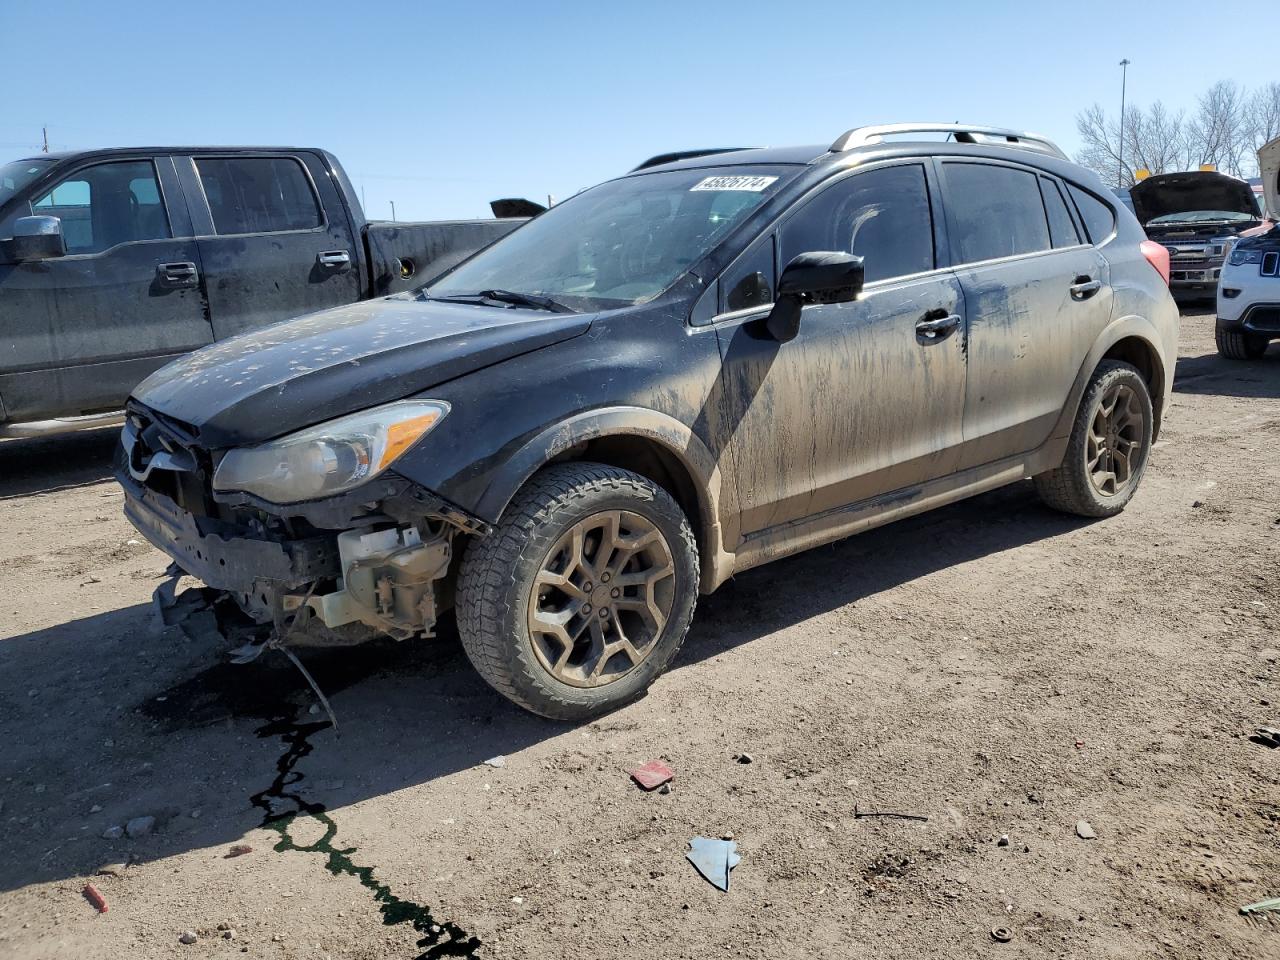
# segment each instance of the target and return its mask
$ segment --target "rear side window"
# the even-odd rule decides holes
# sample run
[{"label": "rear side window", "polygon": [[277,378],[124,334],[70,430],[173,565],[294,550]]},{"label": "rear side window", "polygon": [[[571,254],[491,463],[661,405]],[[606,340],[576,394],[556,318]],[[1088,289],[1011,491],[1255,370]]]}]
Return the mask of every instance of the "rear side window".
[{"label": "rear side window", "polygon": [[309,180],[302,166],[295,158],[200,158],[195,161],[218,235],[283,232],[316,228],[322,221],[320,209]]},{"label": "rear side window", "polygon": [[1041,176],[1040,183],[1046,210],[1053,248],[1061,248],[1075,246],[1083,242],[1057,182]]},{"label": "rear side window", "polygon": [[1035,174],[1008,167],[969,163],[946,163],[947,204],[955,223],[954,243],[961,263],[970,263],[1032,253],[1050,249],[1051,245],[1045,210]]},{"label": "rear side window", "polygon": [[869,171],[843,178],[818,194],[781,228],[781,262],[783,266],[800,253],[819,251],[840,251],[863,256],[866,283],[933,270],[935,265],[931,211],[925,172],[919,164],[906,164]]},{"label": "rear side window", "polygon": [[1068,189],[1080,212],[1091,241],[1096,245],[1105,242],[1115,230],[1116,222],[1113,210],[1106,204],[1091,194],[1069,183]]}]

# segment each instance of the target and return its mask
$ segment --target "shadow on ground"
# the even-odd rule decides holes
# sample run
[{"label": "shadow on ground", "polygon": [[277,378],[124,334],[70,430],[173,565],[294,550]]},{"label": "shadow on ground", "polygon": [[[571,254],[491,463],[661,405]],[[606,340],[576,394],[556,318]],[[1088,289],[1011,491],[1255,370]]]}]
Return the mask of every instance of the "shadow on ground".
[{"label": "shadow on ground", "polygon": [[35,493],[48,492],[93,484],[110,478],[113,454],[119,437],[119,428],[106,428],[59,436],[0,442],[0,500],[17,498]]},{"label": "shadow on ground", "polygon": [[[224,650],[155,632],[149,605],[139,604],[0,642],[0,801],[6,839],[0,890],[87,874],[106,861],[160,859],[183,851],[233,843],[263,821],[249,797],[268,788],[284,747],[279,736],[257,737],[254,732],[272,721],[325,719],[308,711],[315,699],[301,676],[282,656],[271,653],[255,664],[237,667],[223,662]],[[574,729],[523,713],[484,685],[461,654],[452,625],[444,624],[439,641],[305,652],[303,659],[332,700],[342,729],[317,732],[298,788],[341,818],[341,807],[463,770]],[[1067,532],[1083,523],[1041,508],[1028,484],[1021,484],[757,569],[737,578],[702,603],[693,631],[674,669],[715,669],[700,662],[782,628],[953,565]],[[157,817],[155,833],[137,841],[103,839],[104,829],[144,814]]]},{"label": "shadow on ground", "polygon": [[1266,354],[1258,360],[1240,361],[1226,359],[1216,353],[1181,358],[1177,361],[1174,385],[1175,392],[1193,394],[1228,396],[1247,398],[1280,398],[1280,344],[1272,344]]}]

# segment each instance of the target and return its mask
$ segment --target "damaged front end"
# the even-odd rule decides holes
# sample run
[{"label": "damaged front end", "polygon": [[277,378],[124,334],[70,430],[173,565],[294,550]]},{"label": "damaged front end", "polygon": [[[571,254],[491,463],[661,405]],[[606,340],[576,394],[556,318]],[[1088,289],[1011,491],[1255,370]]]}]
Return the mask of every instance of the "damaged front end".
[{"label": "damaged front end", "polygon": [[[125,515],[147,540],[173,558],[168,580],[156,590],[155,601],[163,622],[196,637],[215,635],[237,644],[234,659],[251,660],[269,646],[350,646],[381,636],[403,639],[432,636],[440,614],[452,604],[451,562],[458,537],[487,533],[486,525],[396,474],[384,473],[359,488],[323,499],[287,505],[271,504],[245,493],[218,492],[212,487],[217,455],[200,447],[191,428],[137,406],[130,408],[117,456],[116,475],[125,492]],[[204,581],[205,587],[176,593],[183,574]]]}]

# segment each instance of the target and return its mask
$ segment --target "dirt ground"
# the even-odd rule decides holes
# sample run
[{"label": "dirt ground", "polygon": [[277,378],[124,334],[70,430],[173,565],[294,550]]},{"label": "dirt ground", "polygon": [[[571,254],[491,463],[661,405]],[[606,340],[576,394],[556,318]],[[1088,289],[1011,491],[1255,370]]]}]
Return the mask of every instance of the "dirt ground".
[{"label": "dirt ground", "polygon": [[[1173,405],[1138,498],[1120,518],[1094,523],[1050,513],[1025,483],[748,573],[703,602],[678,665],[639,703],[585,727],[552,723],[523,714],[481,684],[449,632],[436,644],[387,645],[305,658],[332,698],[341,732],[328,728],[303,680],[284,659],[232,667],[217,649],[156,632],[147,602],[166,561],[133,535],[108,474],[111,433],[0,445],[0,898],[0,956],[16,958],[403,958],[465,954],[491,958],[1280,957],[1280,914],[1251,920],[1237,908],[1280,893],[1280,753],[1248,740],[1253,728],[1280,718],[1280,345],[1257,365],[1230,364],[1213,353],[1211,315],[1187,309]],[[690,838],[732,833],[742,857],[727,894],[713,889],[683,858]],[[659,757],[677,771],[671,794],[640,793],[625,771]],[[108,840],[103,833],[136,817],[156,818],[149,834]],[[855,809],[917,813],[928,821],[854,817]],[[110,904],[100,916],[81,895],[90,880]],[[279,830],[262,827],[266,816],[297,810]],[[1097,838],[1076,836],[1083,819]]]}]

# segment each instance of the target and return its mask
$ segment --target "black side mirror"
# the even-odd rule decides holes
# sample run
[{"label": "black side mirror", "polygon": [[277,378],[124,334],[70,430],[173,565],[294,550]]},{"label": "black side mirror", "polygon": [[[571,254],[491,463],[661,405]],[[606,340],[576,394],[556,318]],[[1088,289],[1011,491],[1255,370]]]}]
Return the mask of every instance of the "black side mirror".
[{"label": "black side mirror", "polygon": [[66,256],[66,247],[60,218],[49,216],[32,216],[17,218],[13,223],[13,238],[2,242],[6,252],[12,261],[17,262],[41,260]]},{"label": "black side mirror", "polygon": [[788,342],[798,334],[802,306],[807,303],[840,303],[855,300],[861,291],[864,283],[863,258],[849,253],[820,251],[799,254],[786,265],[778,282],[778,297],[764,324],[770,335],[779,342]]}]

